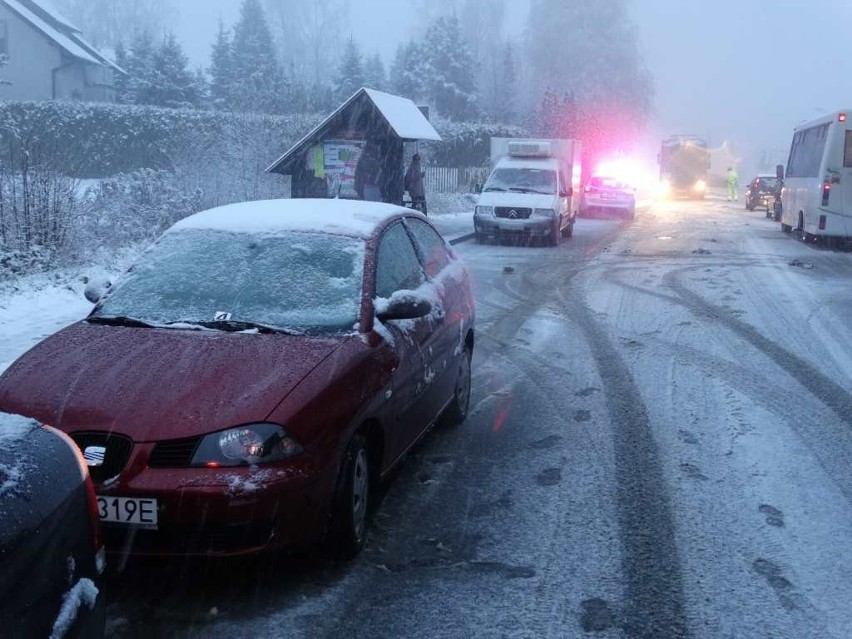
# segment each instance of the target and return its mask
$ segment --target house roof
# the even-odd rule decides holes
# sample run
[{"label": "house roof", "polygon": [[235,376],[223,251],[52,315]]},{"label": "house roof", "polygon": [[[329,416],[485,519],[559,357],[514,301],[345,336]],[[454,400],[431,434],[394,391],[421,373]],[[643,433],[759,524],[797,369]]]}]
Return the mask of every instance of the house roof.
[{"label": "house roof", "polygon": [[404,141],[424,140],[440,141],[441,137],[414,103],[409,99],[366,88],[361,88],[294,146],[267,168],[267,172],[286,173],[293,159],[298,157],[310,146],[325,138],[330,129],[354,109],[361,108],[365,102],[371,105],[398,138]]},{"label": "house roof", "polygon": [[69,55],[87,63],[108,66],[122,73],[124,71],[81,37],[80,30],[63,17],[45,0],[0,0],[4,4],[39,31]]}]

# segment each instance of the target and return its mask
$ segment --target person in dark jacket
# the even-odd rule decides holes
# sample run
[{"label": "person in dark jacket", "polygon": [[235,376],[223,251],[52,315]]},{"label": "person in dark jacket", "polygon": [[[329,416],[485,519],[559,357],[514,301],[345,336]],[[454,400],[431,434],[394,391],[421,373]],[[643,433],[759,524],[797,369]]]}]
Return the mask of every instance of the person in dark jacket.
[{"label": "person in dark jacket", "polygon": [[414,154],[404,177],[405,190],[409,192],[413,205],[424,213],[426,213],[424,175],[421,165],[421,159],[419,154]]},{"label": "person in dark jacket", "polygon": [[359,198],[363,200],[374,201],[382,201],[381,178],[381,165],[374,146],[368,144],[364,148],[358,161],[355,172],[354,179],[354,188]]}]

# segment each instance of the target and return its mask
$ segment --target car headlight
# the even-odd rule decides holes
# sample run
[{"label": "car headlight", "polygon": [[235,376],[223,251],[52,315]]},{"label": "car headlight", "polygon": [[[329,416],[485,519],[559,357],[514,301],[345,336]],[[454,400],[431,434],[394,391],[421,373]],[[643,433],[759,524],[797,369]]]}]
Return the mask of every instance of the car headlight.
[{"label": "car headlight", "polygon": [[698,191],[702,191],[706,190],[706,182],[703,180],[698,180],[695,185],[695,189]]},{"label": "car headlight", "polygon": [[534,209],[532,213],[533,217],[538,217],[551,218],[555,217],[555,211],[552,209]]},{"label": "car headlight", "polygon": [[303,451],[302,446],[297,442],[280,425],[269,423],[254,423],[206,435],[197,447],[191,463],[194,466],[219,467],[223,466],[227,467],[253,465],[281,461],[297,455]]},{"label": "car headlight", "polygon": [[494,212],[494,206],[475,206],[475,215],[493,216]]}]

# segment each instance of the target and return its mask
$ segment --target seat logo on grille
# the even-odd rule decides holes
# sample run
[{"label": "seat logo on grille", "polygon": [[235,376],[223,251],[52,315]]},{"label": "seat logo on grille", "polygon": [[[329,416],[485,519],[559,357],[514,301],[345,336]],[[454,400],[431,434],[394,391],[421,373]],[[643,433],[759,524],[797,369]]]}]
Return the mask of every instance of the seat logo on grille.
[{"label": "seat logo on grille", "polygon": [[104,463],[106,448],[101,446],[87,446],[83,452],[83,455],[89,467],[95,467],[102,466]]},{"label": "seat logo on grille", "polygon": [[511,219],[517,219],[518,217],[518,212],[515,210],[513,209],[509,211],[508,216]]}]

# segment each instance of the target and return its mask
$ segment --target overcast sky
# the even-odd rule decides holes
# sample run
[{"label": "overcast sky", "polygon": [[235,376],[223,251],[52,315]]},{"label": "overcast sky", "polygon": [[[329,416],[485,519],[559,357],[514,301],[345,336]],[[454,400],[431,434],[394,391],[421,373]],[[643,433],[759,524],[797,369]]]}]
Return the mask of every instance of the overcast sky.
[{"label": "overcast sky", "polygon": [[[789,147],[792,128],[801,121],[835,109],[852,106],[852,56],[848,56],[850,38],[848,30],[852,20],[852,2],[842,0],[633,0],[633,11],[646,61],[657,82],[656,113],[650,137],[679,132],[703,135],[716,147],[728,140],[741,155]],[[351,32],[367,52],[379,51],[389,62],[398,43],[421,30],[413,0],[350,0]],[[194,62],[205,65],[220,14],[231,25],[238,15],[240,0],[178,0],[182,11],[180,33]],[[513,32],[522,32],[527,0],[507,0]]]}]

